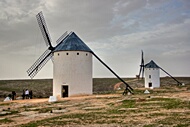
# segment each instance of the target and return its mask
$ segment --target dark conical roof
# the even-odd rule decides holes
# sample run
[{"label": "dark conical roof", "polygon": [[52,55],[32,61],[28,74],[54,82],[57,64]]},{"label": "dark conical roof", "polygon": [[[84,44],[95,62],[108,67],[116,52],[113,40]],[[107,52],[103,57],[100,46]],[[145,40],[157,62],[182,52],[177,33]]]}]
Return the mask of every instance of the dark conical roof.
[{"label": "dark conical roof", "polygon": [[68,35],[69,36],[64,39],[55,47],[54,52],[59,51],[83,51],[92,52],[92,50],[78,37],[73,31],[72,33]]},{"label": "dark conical roof", "polygon": [[145,68],[160,68],[152,59],[150,62],[145,65]]}]

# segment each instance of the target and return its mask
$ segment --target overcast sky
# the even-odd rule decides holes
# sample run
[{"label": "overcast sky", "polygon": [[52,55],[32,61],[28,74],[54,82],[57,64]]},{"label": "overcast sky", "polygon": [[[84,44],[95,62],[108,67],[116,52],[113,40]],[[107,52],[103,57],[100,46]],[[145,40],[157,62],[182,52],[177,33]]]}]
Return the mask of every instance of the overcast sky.
[{"label": "overcast sky", "polygon": [[[53,45],[56,46],[56,40],[66,31],[74,31],[99,57],[121,77],[134,77],[139,71],[139,67],[141,59],[141,50],[144,50],[145,63],[147,63],[151,60],[153,60],[160,66],[174,76],[190,76],[190,0],[1,0],[0,5],[0,79],[30,79],[27,75],[26,71],[47,48],[43,39],[35,17],[38,12],[42,11],[44,15],[52,41]],[[114,77],[112,73],[108,70],[95,58],[93,58],[93,77]],[[42,69],[35,78],[53,78],[53,65],[50,60]],[[160,76],[166,76],[163,72]]]}]

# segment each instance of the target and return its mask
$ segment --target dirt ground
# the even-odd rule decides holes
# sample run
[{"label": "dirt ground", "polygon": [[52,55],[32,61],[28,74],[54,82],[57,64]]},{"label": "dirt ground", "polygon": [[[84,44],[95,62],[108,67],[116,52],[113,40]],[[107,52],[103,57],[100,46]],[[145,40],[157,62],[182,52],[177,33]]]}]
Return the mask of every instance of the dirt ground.
[{"label": "dirt ground", "polygon": [[[118,91],[114,94],[109,94],[95,95],[61,98],[56,102],[52,103],[48,102],[48,98],[40,99],[33,99],[17,100],[6,102],[0,102],[0,127],[23,126],[50,126],[85,127],[100,127],[141,126],[190,126],[190,91],[185,87],[180,88],[174,87],[170,89],[165,88],[153,89],[149,89],[150,94],[144,94],[145,88],[135,89],[135,94],[123,96],[122,93],[124,91]],[[115,88],[119,87],[118,83]]]},{"label": "dirt ground", "polygon": [[[118,90],[121,89],[121,84],[122,86],[123,82],[120,82],[114,85],[114,90]],[[139,79],[135,79],[126,81],[124,81],[128,83],[133,82],[138,80]]]},{"label": "dirt ground", "polygon": [[[7,112],[7,115],[2,115],[0,116],[0,120],[6,119],[7,120],[8,118],[8,122],[1,123],[0,125],[1,127],[14,126],[18,126],[26,124],[34,121],[45,120],[43,119],[53,118],[59,116],[71,114],[80,114],[86,113],[90,111],[100,111],[104,112],[104,110],[110,109],[110,104],[112,104],[116,107],[121,104],[120,103],[120,102],[126,99],[132,98],[139,102],[139,103],[142,102],[149,103],[145,100],[147,99],[144,94],[142,95],[137,95],[123,96],[120,94],[110,94],[106,95],[96,95],[77,97],[62,98],[58,102],[52,103],[48,103],[48,98],[42,99],[15,100],[10,102],[2,102],[0,103],[1,107],[0,106],[1,115],[3,112]],[[185,91],[187,92],[181,91],[183,92],[173,93],[166,93],[162,95],[153,95],[154,97],[169,98],[176,98],[181,100],[190,101],[190,91]],[[134,120],[134,119],[140,123],[142,123],[139,121],[143,121],[147,123],[151,123],[157,119],[158,119],[158,118],[144,119],[144,114],[148,115],[150,113],[148,112],[140,112],[138,113],[134,113],[130,115],[132,117],[128,117],[125,121],[126,123]],[[182,108],[183,109],[178,109],[168,110],[164,109],[154,110],[150,112],[153,113],[165,113],[167,114],[173,112],[180,112],[178,113],[184,112],[189,114],[190,110]],[[116,124],[112,123],[111,124],[106,123],[100,125],[103,126],[118,126],[117,122]],[[130,110],[135,110],[135,108],[121,108],[117,110],[125,111]],[[87,126],[100,126],[99,124],[89,124],[91,125],[86,125]],[[159,115],[159,119],[163,119],[166,117],[164,116],[160,116]],[[122,113],[121,118],[127,116],[127,114],[123,114]],[[150,108],[154,105],[148,105],[148,108]],[[186,116],[186,117],[190,119],[190,115]],[[17,111],[17,113],[15,113],[13,111]],[[48,111],[43,111],[45,109]],[[8,113],[12,111],[13,113]],[[75,126],[71,124],[70,126]],[[119,115],[117,114],[112,114],[115,115]],[[157,103],[156,101],[153,103]],[[85,126],[85,125],[81,125],[81,126]]]},{"label": "dirt ground", "polygon": [[[5,111],[6,112],[9,114],[9,111],[13,111],[18,110],[19,112],[19,114],[12,114],[4,116],[0,116],[0,120],[6,119],[7,118],[12,120],[15,121],[10,123],[8,122],[0,125],[0,127],[3,127],[20,125],[34,121],[45,119],[61,115],[65,112],[64,111],[59,113],[55,109],[55,113],[49,113],[51,112],[43,113],[37,113],[40,111],[34,111],[32,110],[39,109],[44,109],[49,107],[49,104],[53,104],[53,107],[61,107],[64,109],[67,108],[67,111],[65,111],[66,114],[71,113],[82,113],[86,111],[82,111],[78,110],[79,107],[75,105],[77,105],[83,103],[85,103],[83,104],[89,103],[93,104],[93,107],[88,107],[87,105],[86,109],[94,109],[99,108],[106,107],[106,104],[112,102],[110,101],[109,101],[105,103],[101,101],[101,98],[118,97],[121,95],[115,95],[109,94],[111,95],[100,95],[82,96],[65,98],[61,98],[57,101],[60,102],[65,102],[70,101],[69,106],[68,104],[62,105],[61,105],[58,103],[54,103],[48,102],[48,98],[40,99],[31,99],[19,100],[15,100],[7,102],[0,102],[1,107],[0,108],[1,113]],[[22,108],[24,107],[25,109]]]}]

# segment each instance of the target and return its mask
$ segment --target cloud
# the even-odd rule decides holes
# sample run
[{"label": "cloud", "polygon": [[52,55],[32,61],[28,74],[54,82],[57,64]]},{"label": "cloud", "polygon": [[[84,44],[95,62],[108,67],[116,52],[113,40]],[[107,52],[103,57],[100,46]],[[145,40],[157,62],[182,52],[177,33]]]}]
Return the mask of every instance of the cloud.
[{"label": "cloud", "polygon": [[[117,0],[119,1],[111,0],[82,0],[78,1],[74,0],[27,0],[29,1],[21,0],[14,1],[10,0],[0,0],[0,21],[1,25],[0,30],[0,42],[1,46],[0,51],[0,57],[4,62],[0,64],[3,68],[0,71],[8,76],[10,73],[6,72],[10,65],[15,72],[24,72],[18,76],[21,77],[25,77],[25,71],[46,49],[46,47],[37,23],[35,17],[38,12],[43,11],[44,16],[51,36],[53,45],[55,45],[55,41],[66,31],[73,31],[97,54],[109,65],[121,75],[135,75],[138,67],[140,50],[143,49],[146,55],[146,60],[154,59],[163,65],[170,68],[170,64],[166,62],[167,58],[179,65],[185,63],[190,63],[185,59],[189,59],[189,43],[190,39],[189,35],[190,15],[189,7],[190,5],[188,0],[140,0]],[[43,68],[38,77],[52,77],[52,72],[48,69],[52,66],[51,62]],[[94,76],[110,75],[103,68],[96,69],[102,65],[97,66],[98,62],[95,62]],[[16,73],[9,77],[17,77]],[[189,72],[184,72],[184,74],[189,75]],[[4,76],[1,74],[0,78]],[[175,73],[178,74],[177,70]]]},{"label": "cloud", "polygon": [[[185,23],[170,25],[158,24],[154,29],[150,29],[145,31],[142,31],[124,35],[112,36],[114,37],[109,38],[109,42],[108,44],[106,40],[105,43],[101,48],[105,48],[111,44],[113,47],[117,46],[121,46],[124,48],[131,48],[137,46],[142,46],[146,44],[146,46],[158,45],[166,45],[175,44],[185,40],[186,44],[189,38],[189,32],[188,27],[190,24],[190,20],[187,20],[183,22]],[[168,40],[168,42],[162,41],[160,40]],[[176,39],[177,37],[177,41]],[[116,45],[113,45],[114,44]],[[118,44],[120,45],[117,45]]]},{"label": "cloud", "polygon": [[36,11],[44,5],[44,0],[39,1],[37,0],[27,0],[29,1],[21,0],[14,1],[8,0],[2,0],[1,2],[0,0],[0,5],[1,9],[0,16],[1,21],[7,21],[5,22],[9,24],[14,23],[16,23],[25,21],[29,16],[34,16],[32,15],[37,13]]}]

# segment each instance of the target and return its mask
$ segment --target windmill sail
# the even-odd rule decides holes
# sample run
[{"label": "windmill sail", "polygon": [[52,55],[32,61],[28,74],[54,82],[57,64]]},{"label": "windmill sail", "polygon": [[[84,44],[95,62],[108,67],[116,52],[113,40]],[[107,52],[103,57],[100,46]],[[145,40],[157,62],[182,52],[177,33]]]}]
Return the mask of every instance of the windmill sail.
[{"label": "windmill sail", "polygon": [[29,77],[30,76],[32,78],[37,74],[48,61],[52,58],[53,54],[51,51],[52,50],[47,49],[36,61],[27,71]]},{"label": "windmill sail", "polygon": [[142,79],[144,76],[144,59],[143,52],[142,50],[141,59],[141,63],[140,67],[139,76],[140,77],[142,71]]},{"label": "windmill sail", "polygon": [[142,69],[141,65],[140,68],[139,75],[138,76],[140,77]]},{"label": "windmill sail", "polygon": [[37,74],[48,61],[52,58],[53,54],[52,51],[53,53],[54,48],[51,43],[51,40],[50,35],[48,31],[46,23],[43,15],[41,11],[40,13],[37,14],[36,17],[41,31],[46,44],[48,47],[48,48],[37,60],[27,71],[29,77],[30,76],[32,78]]},{"label": "windmill sail", "polygon": [[51,40],[50,35],[48,31],[46,23],[43,15],[41,11],[40,13],[37,14],[36,17],[41,31],[46,44],[50,49],[53,49],[53,47],[51,43]]},{"label": "windmill sail", "polygon": [[69,35],[67,30],[56,42],[58,44]]}]

